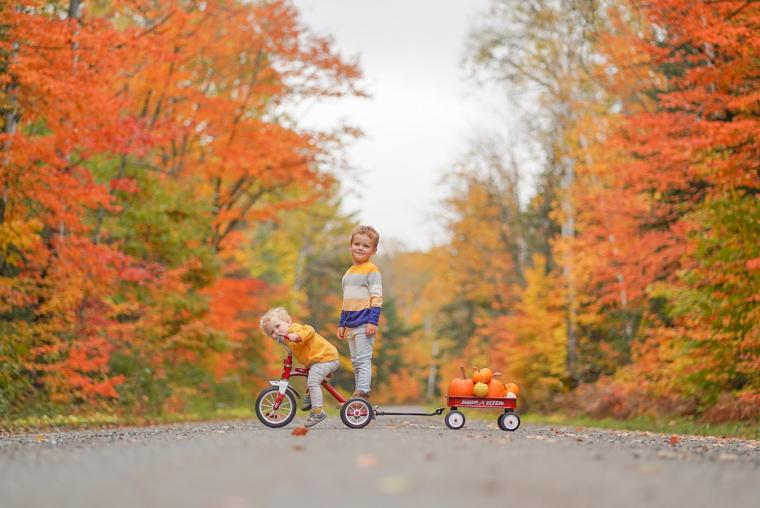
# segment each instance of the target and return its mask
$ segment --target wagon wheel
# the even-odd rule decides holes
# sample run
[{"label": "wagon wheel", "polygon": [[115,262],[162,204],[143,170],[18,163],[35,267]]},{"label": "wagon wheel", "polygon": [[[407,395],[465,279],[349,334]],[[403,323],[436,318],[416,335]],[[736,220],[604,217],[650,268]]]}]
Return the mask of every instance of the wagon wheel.
[{"label": "wagon wheel", "polygon": [[359,429],[367,426],[370,422],[374,415],[374,411],[367,400],[360,398],[353,398],[345,402],[342,406],[340,412],[340,416],[343,423],[348,427],[354,429]]},{"label": "wagon wheel", "polygon": [[464,414],[457,410],[452,410],[445,416],[445,423],[450,429],[455,430],[461,429],[465,423],[465,418]]},{"label": "wagon wheel", "polygon": [[511,411],[506,412],[499,416],[497,422],[500,429],[506,431],[515,431],[520,425],[520,419],[518,415]]},{"label": "wagon wheel", "polygon": [[279,388],[274,386],[261,391],[255,403],[255,412],[259,420],[265,425],[271,428],[278,428],[283,427],[290,423],[294,417],[296,412],[296,402],[294,397],[290,392],[286,392],[278,408],[274,409],[275,401],[279,393]]}]

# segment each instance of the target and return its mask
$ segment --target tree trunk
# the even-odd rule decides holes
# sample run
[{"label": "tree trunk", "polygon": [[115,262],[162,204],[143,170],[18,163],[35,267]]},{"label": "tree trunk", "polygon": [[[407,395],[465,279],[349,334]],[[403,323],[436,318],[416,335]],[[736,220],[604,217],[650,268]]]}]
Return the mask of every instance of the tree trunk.
[{"label": "tree trunk", "polygon": [[81,8],[82,2],[79,0],[70,0],[68,10],[68,19],[74,19],[79,20],[81,16]]},{"label": "tree trunk", "polygon": [[[566,299],[567,309],[566,313],[567,345],[566,369],[568,379],[573,383],[577,382],[576,361],[577,348],[576,325],[576,290],[572,247],[563,256],[563,273],[567,288]],[[564,216],[564,221],[561,227],[561,235],[566,241],[574,238],[575,233],[574,212],[574,206],[572,200],[571,192],[574,181],[574,171],[575,161],[569,157],[565,157],[564,172],[562,179],[562,199],[561,206]]]}]

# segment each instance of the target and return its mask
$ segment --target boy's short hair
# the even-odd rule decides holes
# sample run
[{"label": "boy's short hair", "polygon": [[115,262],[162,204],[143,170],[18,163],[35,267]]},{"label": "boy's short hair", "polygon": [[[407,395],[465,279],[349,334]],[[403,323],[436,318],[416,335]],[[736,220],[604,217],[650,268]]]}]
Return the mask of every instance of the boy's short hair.
[{"label": "boy's short hair", "polygon": [[292,322],[292,319],[286,310],[282,307],[276,307],[278,308],[273,308],[268,311],[261,317],[260,322],[260,326],[263,331],[267,336],[271,335],[273,329],[271,325],[273,318],[278,318],[288,322]]},{"label": "boy's short hair", "polygon": [[359,234],[363,234],[369,237],[374,244],[375,250],[378,246],[380,234],[371,226],[367,225],[360,225],[353,231],[350,238],[350,242],[352,242],[355,235]]}]

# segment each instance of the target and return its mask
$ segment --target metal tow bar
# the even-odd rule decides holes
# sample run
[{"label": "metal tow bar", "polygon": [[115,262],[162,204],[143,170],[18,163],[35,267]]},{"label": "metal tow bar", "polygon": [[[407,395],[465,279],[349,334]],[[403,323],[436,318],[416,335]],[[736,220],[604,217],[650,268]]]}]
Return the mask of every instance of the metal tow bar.
[{"label": "metal tow bar", "polygon": [[439,408],[434,411],[429,413],[421,412],[393,412],[375,411],[375,416],[428,416],[441,415],[446,408]]}]

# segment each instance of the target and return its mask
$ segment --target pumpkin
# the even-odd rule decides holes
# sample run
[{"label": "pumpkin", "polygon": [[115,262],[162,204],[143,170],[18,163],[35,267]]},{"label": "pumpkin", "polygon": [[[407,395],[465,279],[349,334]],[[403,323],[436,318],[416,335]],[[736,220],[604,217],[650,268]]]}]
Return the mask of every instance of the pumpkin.
[{"label": "pumpkin", "polygon": [[487,368],[480,369],[474,366],[475,370],[472,379],[474,383],[482,383],[486,384],[489,383],[493,375],[491,370]]},{"label": "pumpkin", "polygon": [[514,383],[510,383],[505,384],[506,391],[509,392],[513,393],[514,395],[518,395],[520,390],[518,386]]},{"label": "pumpkin", "polygon": [[495,372],[489,384],[488,382],[488,389],[487,398],[505,398],[507,391],[504,383],[495,377],[501,376],[501,373]]},{"label": "pumpkin", "polygon": [[488,393],[488,385],[484,383],[480,382],[475,384],[473,390],[473,394],[477,397],[485,397]]},{"label": "pumpkin", "polygon": [[465,371],[463,366],[460,366],[462,374],[462,378],[456,378],[451,381],[448,388],[447,395],[450,397],[468,397],[472,396],[474,384],[472,380],[466,377]]}]

